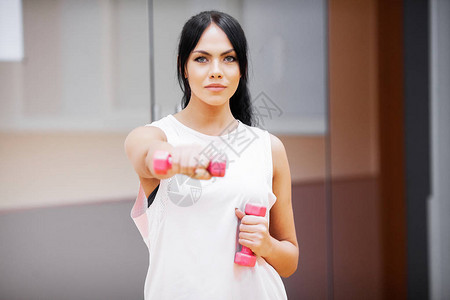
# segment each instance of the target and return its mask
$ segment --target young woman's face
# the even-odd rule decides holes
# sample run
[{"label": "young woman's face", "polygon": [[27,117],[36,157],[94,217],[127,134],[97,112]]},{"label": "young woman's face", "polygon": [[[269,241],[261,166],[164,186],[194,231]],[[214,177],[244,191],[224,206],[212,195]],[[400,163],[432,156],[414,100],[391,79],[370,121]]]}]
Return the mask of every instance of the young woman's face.
[{"label": "young woman's face", "polygon": [[234,94],[238,86],[240,78],[240,72],[239,65],[236,54],[226,34],[216,24],[212,23],[204,31],[198,43],[190,55],[187,63],[185,76],[187,76],[191,90],[191,101],[199,100],[214,106],[225,104]]}]

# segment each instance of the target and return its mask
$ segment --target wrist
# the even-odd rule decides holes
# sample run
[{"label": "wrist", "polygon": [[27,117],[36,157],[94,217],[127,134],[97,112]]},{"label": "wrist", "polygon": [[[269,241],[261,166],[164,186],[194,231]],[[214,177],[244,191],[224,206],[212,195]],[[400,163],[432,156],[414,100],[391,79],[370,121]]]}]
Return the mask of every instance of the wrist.
[{"label": "wrist", "polygon": [[265,252],[260,256],[267,260],[267,258],[273,257],[272,256],[275,250],[277,242],[278,242],[276,239],[271,236],[269,238],[269,242],[265,250]]}]

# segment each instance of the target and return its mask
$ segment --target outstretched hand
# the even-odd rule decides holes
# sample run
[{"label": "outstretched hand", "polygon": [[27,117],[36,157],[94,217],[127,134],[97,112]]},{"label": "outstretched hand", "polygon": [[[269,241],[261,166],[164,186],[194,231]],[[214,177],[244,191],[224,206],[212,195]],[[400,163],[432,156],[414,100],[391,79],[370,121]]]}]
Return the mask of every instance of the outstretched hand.
[{"label": "outstretched hand", "polygon": [[206,156],[201,154],[205,147],[198,145],[181,145],[173,148],[172,155],[172,167],[171,171],[172,175],[177,174],[183,174],[192,177],[196,179],[201,179],[206,180],[211,179],[211,175],[206,169],[210,161]]}]

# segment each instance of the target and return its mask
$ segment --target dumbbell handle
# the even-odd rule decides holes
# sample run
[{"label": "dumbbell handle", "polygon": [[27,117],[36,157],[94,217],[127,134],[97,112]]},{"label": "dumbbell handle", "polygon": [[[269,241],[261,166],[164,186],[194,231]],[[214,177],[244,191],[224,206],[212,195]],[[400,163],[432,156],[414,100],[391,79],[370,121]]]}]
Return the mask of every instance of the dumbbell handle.
[{"label": "dumbbell handle", "polygon": [[[172,162],[171,155],[168,151],[159,150],[155,152],[153,158],[153,168],[156,174],[166,174],[168,170],[172,168]],[[226,165],[226,161],[216,161],[212,160],[208,165],[207,170],[212,176],[217,177],[224,177],[225,173]]]},{"label": "dumbbell handle", "polygon": [[[242,246],[242,250],[241,251],[236,253],[234,263],[244,266],[254,267],[256,263],[256,258],[255,254],[251,251],[251,249],[245,246]],[[265,216],[266,212],[266,207],[264,206],[259,205],[255,204],[247,203],[245,209],[245,215]]]}]

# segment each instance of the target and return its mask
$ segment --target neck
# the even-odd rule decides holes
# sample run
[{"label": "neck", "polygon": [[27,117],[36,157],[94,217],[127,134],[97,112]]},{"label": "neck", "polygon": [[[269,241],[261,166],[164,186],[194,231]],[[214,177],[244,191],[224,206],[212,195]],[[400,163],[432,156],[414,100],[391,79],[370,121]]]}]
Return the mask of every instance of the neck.
[{"label": "neck", "polygon": [[186,108],[177,114],[177,118],[186,125],[200,132],[211,135],[218,135],[222,133],[224,129],[230,126],[235,126],[236,121],[231,112],[228,101],[222,105],[215,106],[207,104],[202,101],[191,98],[191,99]]}]

